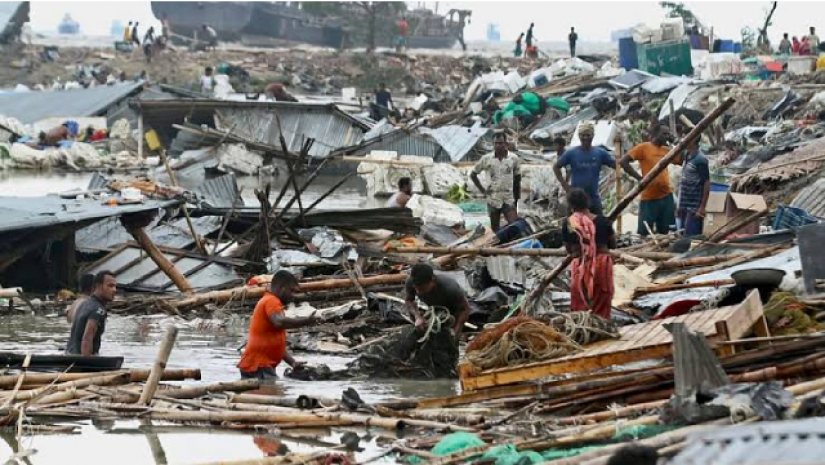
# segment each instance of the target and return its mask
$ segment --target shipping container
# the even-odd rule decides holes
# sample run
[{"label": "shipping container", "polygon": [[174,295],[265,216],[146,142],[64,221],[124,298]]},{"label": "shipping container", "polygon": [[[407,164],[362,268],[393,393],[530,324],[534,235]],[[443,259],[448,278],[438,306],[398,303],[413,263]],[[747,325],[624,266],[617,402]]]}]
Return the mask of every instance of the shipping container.
[{"label": "shipping container", "polygon": [[691,58],[691,48],[689,40],[682,40],[678,41],[674,41],[637,45],[637,53],[639,69],[657,75],[668,74],[677,76],[682,75],[691,76],[693,73]]}]

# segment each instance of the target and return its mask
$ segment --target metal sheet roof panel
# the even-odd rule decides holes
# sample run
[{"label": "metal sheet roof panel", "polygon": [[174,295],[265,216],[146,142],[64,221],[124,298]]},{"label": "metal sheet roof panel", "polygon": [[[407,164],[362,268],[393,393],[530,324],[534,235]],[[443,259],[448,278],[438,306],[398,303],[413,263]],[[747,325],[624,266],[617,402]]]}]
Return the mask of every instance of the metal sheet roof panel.
[{"label": "metal sheet roof panel", "polygon": [[47,227],[98,219],[166,208],[179,204],[180,200],[157,200],[147,199],[139,204],[120,205],[114,206],[106,205],[103,200],[87,199],[80,200],[70,199],[64,199],[56,195],[51,195],[40,197],[29,198],[13,197],[0,197],[0,232],[5,232],[35,228]]},{"label": "metal sheet roof panel", "polygon": [[138,91],[144,83],[140,82],[123,83],[92,88],[57,91],[27,92],[13,92],[0,94],[0,114],[14,117],[26,124],[32,124],[44,119],[52,117],[67,117],[100,116],[112,105]]},{"label": "metal sheet roof panel", "polygon": [[481,138],[487,133],[488,129],[481,126],[480,122],[469,128],[456,125],[444,126],[431,131],[426,128],[419,128],[421,132],[429,135],[446,150],[452,162],[460,162],[473,149]]},{"label": "metal sheet roof panel", "polygon": [[817,181],[802,190],[793,200],[790,205],[794,207],[800,208],[812,215],[821,218],[825,218],[825,179],[818,179]]}]

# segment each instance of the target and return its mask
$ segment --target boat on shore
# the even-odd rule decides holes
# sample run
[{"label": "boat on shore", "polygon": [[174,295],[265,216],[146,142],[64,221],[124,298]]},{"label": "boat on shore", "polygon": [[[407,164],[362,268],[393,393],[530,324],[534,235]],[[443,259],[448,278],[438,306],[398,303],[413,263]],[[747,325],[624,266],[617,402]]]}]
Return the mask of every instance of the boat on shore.
[{"label": "boat on shore", "polygon": [[[76,355],[54,354],[32,354],[27,365],[27,369],[33,371],[56,371],[79,372],[92,372],[116,370],[121,368],[124,358],[115,356],[94,356],[88,357]],[[0,368],[22,369],[28,356],[26,353],[0,352]]]}]

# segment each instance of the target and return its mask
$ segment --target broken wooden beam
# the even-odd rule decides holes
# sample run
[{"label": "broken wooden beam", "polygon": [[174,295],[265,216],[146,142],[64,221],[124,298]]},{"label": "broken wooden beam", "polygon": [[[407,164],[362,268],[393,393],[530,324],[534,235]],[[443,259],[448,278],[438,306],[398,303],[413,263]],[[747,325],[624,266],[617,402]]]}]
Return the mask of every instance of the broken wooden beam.
[{"label": "broken wooden beam", "polygon": [[193,288],[186,278],[162,252],[154,243],[144,229],[148,217],[145,215],[128,215],[121,218],[121,222],[126,229],[139,245],[147,254],[158,267],[176,286],[179,290],[185,294],[192,294]]},{"label": "broken wooden beam", "polygon": [[[193,295],[186,298],[169,302],[173,307],[184,308],[200,306],[209,303],[223,303],[234,300],[256,299],[262,297],[268,289],[268,282],[265,278],[271,279],[271,275],[260,277],[257,285],[239,287],[231,289],[216,291]],[[352,279],[332,279],[299,283],[299,293],[317,292],[335,289],[348,288],[355,285]],[[409,276],[405,274],[393,274],[391,275],[381,275],[357,279],[358,284],[364,287],[377,285],[404,284]]]},{"label": "broken wooden beam", "polygon": [[693,283],[666,285],[660,285],[637,288],[634,293],[634,298],[644,295],[679,290],[709,287],[717,287],[732,285],[736,283],[731,279],[726,279],[722,280],[705,281]]},{"label": "broken wooden beam", "polygon": [[[565,257],[568,255],[566,249],[521,249],[486,247],[432,247],[428,246],[412,247],[396,247],[390,246],[384,250],[389,253],[412,254],[436,254],[447,255],[451,254],[470,255],[493,256],[522,256],[545,257]],[[611,254],[618,258],[625,254],[644,260],[668,260],[673,258],[676,254],[665,252],[631,252],[611,251]]]}]

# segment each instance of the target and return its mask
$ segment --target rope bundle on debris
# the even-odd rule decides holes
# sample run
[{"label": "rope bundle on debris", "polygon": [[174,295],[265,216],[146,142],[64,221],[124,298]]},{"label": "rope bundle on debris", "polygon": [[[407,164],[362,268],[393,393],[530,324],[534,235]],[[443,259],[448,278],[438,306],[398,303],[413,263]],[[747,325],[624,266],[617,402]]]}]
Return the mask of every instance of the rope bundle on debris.
[{"label": "rope bundle on debris", "polygon": [[552,326],[558,331],[564,334],[568,339],[581,346],[607,339],[619,338],[620,336],[618,329],[614,323],[590,312],[570,312],[566,313],[556,312],[548,312],[537,317],[542,321]]},{"label": "rope bundle on debris", "polygon": [[796,295],[790,292],[774,292],[765,307],[764,313],[772,335],[784,335],[799,334],[818,331],[822,330],[825,326],[815,320],[810,315],[816,312],[816,308],[809,307],[802,302]]},{"label": "rope bundle on debris", "polygon": [[483,370],[493,368],[509,366],[566,356],[579,351],[581,347],[566,336],[552,327],[537,320],[527,317],[521,316],[505,322],[493,328],[484,331],[469,344],[466,351],[466,359],[475,366]]}]

